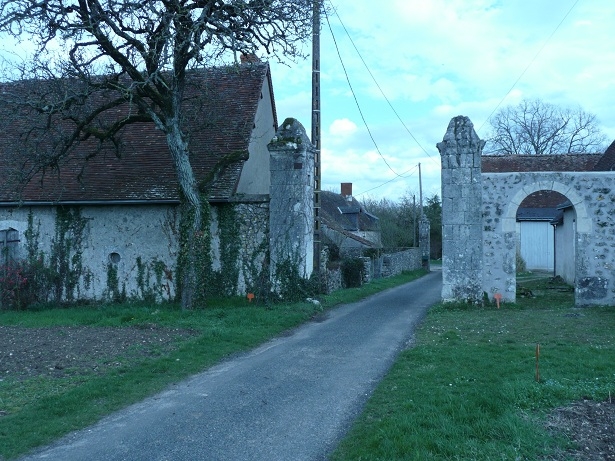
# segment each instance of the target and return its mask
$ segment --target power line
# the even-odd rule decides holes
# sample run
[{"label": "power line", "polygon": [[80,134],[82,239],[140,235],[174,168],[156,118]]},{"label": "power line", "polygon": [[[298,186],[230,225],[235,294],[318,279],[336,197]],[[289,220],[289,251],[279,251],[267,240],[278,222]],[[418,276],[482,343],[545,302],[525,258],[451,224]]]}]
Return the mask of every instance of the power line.
[{"label": "power line", "polygon": [[367,64],[349,33],[338,12],[333,4],[333,10],[355,50],[360,59],[385,100],[396,116],[404,128],[409,134],[416,143],[421,149],[429,158],[433,160],[431,156],[423,146],[419,142],[404,122],[384,92]]},{"label": "power line", "polygon": [[533,64],[551,39],[559,29],[563,23],[570,14],[577,4],[578,4],[579,0],[576,0],[558,24],[553,32],[549,36],[545,41],[541,47],[528,64],[506,93],[480,127],[477,131],[479,132],[488,121],[502,104],[518,83]]},{"label": "power line", "polygon": [[325,9],[325,17],[330,31],[332,36],[335,47],[347,81],[349,87],[354,99],[360,115],[371,139],[378,153],[390,171],[394,173],[397,177],[404,177],[397,173],[389,164],[384,156],[381,152],[378,146],[368,125],[361,108],[354,90],[350,81],[348,73],[344,63],[342,59],[340,51],[334,34],[329,20],[329,17]]},{"label": "power line", "polygon": [[[393,178],[379,185],[354,195],[358,196],[363,195],[386,185],[392,182],[395,182],[399,180],[403,177],[404,178],[408,178],[412,177],[414,173],[412,173],[412,174],[398,178]],[[402,173],[403,176],[413,170],[418,168],[418,164]]]}]

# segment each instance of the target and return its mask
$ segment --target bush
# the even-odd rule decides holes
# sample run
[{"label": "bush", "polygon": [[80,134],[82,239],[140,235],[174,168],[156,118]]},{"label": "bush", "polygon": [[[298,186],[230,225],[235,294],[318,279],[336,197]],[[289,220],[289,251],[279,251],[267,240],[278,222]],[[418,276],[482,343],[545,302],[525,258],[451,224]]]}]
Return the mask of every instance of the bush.
[{"label": "bush", "polygon": [[516,272],[518,273],[522,273],[527,271],[527,266],[525,261],[521,255],[520,251],[521,250],[517,249],[516,254]]},{"label": "bush", "polygon": [[315,278],[307,279],[301,276],[296,265],[289,260],[286,260],[276,265],[276,276],[278,288],[278,292],[281,301],[290,302],[294,302],[304,300],[308,297],[315,296],[318,290],[318,282]]},{"label": "bush", "polygon": [[19,309],[24,307],[22,300],[23,295],[26,288],[27,279],[24,273],[24,269],[19,264],[13,263],[0,266],[0,306],[4,309]]},{"label": "bush", "polygon": [[364,263],[362,259],[358,258],[346,258],[342,261],[341,268],[343,281],[346,288],[359,287],[362,285],[363,278],[364,274]]}]

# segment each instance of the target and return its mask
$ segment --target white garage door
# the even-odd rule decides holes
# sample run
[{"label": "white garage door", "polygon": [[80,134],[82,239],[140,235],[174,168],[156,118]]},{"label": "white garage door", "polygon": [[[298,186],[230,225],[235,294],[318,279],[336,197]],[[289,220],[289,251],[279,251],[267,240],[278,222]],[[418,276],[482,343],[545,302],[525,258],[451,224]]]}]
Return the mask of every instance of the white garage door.
[{"label": "white garage door", "polygon": [[525,222],[520,222],[520,247],[521,255],[526,263],[528,270],[553,270],[554,266],[554,258],[553,254],[554,248],[554,240],[553,227],[547,222]]}]

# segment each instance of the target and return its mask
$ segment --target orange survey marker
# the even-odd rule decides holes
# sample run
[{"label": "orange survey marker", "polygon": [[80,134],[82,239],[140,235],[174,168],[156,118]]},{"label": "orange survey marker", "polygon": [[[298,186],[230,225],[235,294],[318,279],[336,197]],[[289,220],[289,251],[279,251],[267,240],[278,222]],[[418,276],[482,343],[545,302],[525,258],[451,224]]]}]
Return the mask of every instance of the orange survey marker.
[{"label": "orange survey marker", "polygon": [[502,298],[502,294],[500,293],[495,293],[494,296],[495,301],[496,299],[496,303],[498,310],[500,307],[500,301]]},{"label": "orange survey marker", "polygon": [[540,382],[539,362],[540,350],[540,344],[537,343],[536,346],[536,353],[535,351],[536,359],[536,367],[535,378],[536,382]]}]

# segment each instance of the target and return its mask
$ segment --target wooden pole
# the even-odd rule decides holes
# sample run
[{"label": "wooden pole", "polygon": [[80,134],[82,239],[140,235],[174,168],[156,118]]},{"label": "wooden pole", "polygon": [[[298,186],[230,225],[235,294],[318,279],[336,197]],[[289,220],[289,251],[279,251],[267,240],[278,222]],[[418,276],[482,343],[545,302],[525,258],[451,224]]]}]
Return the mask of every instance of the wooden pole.
[{"label": "wooden pole", "polygon": [[540,345],[538,344],[536,344],[536,353],[535,351],[536,359],[536,365],[535,378],[536,382],[540,382],[539,362],[540,349]]},{"label": "wooden pole", "polygon": [[320,272],[321,248],[320,211],[321,204],[320,200],[321,184],[321,138],[320,140],[321,128],[320,97],[320,8],[321,0],[313,0],[313,30],[312,53],[312,115],[311,140],[315,150],[314,153],[314,270],[318,275]]}]

